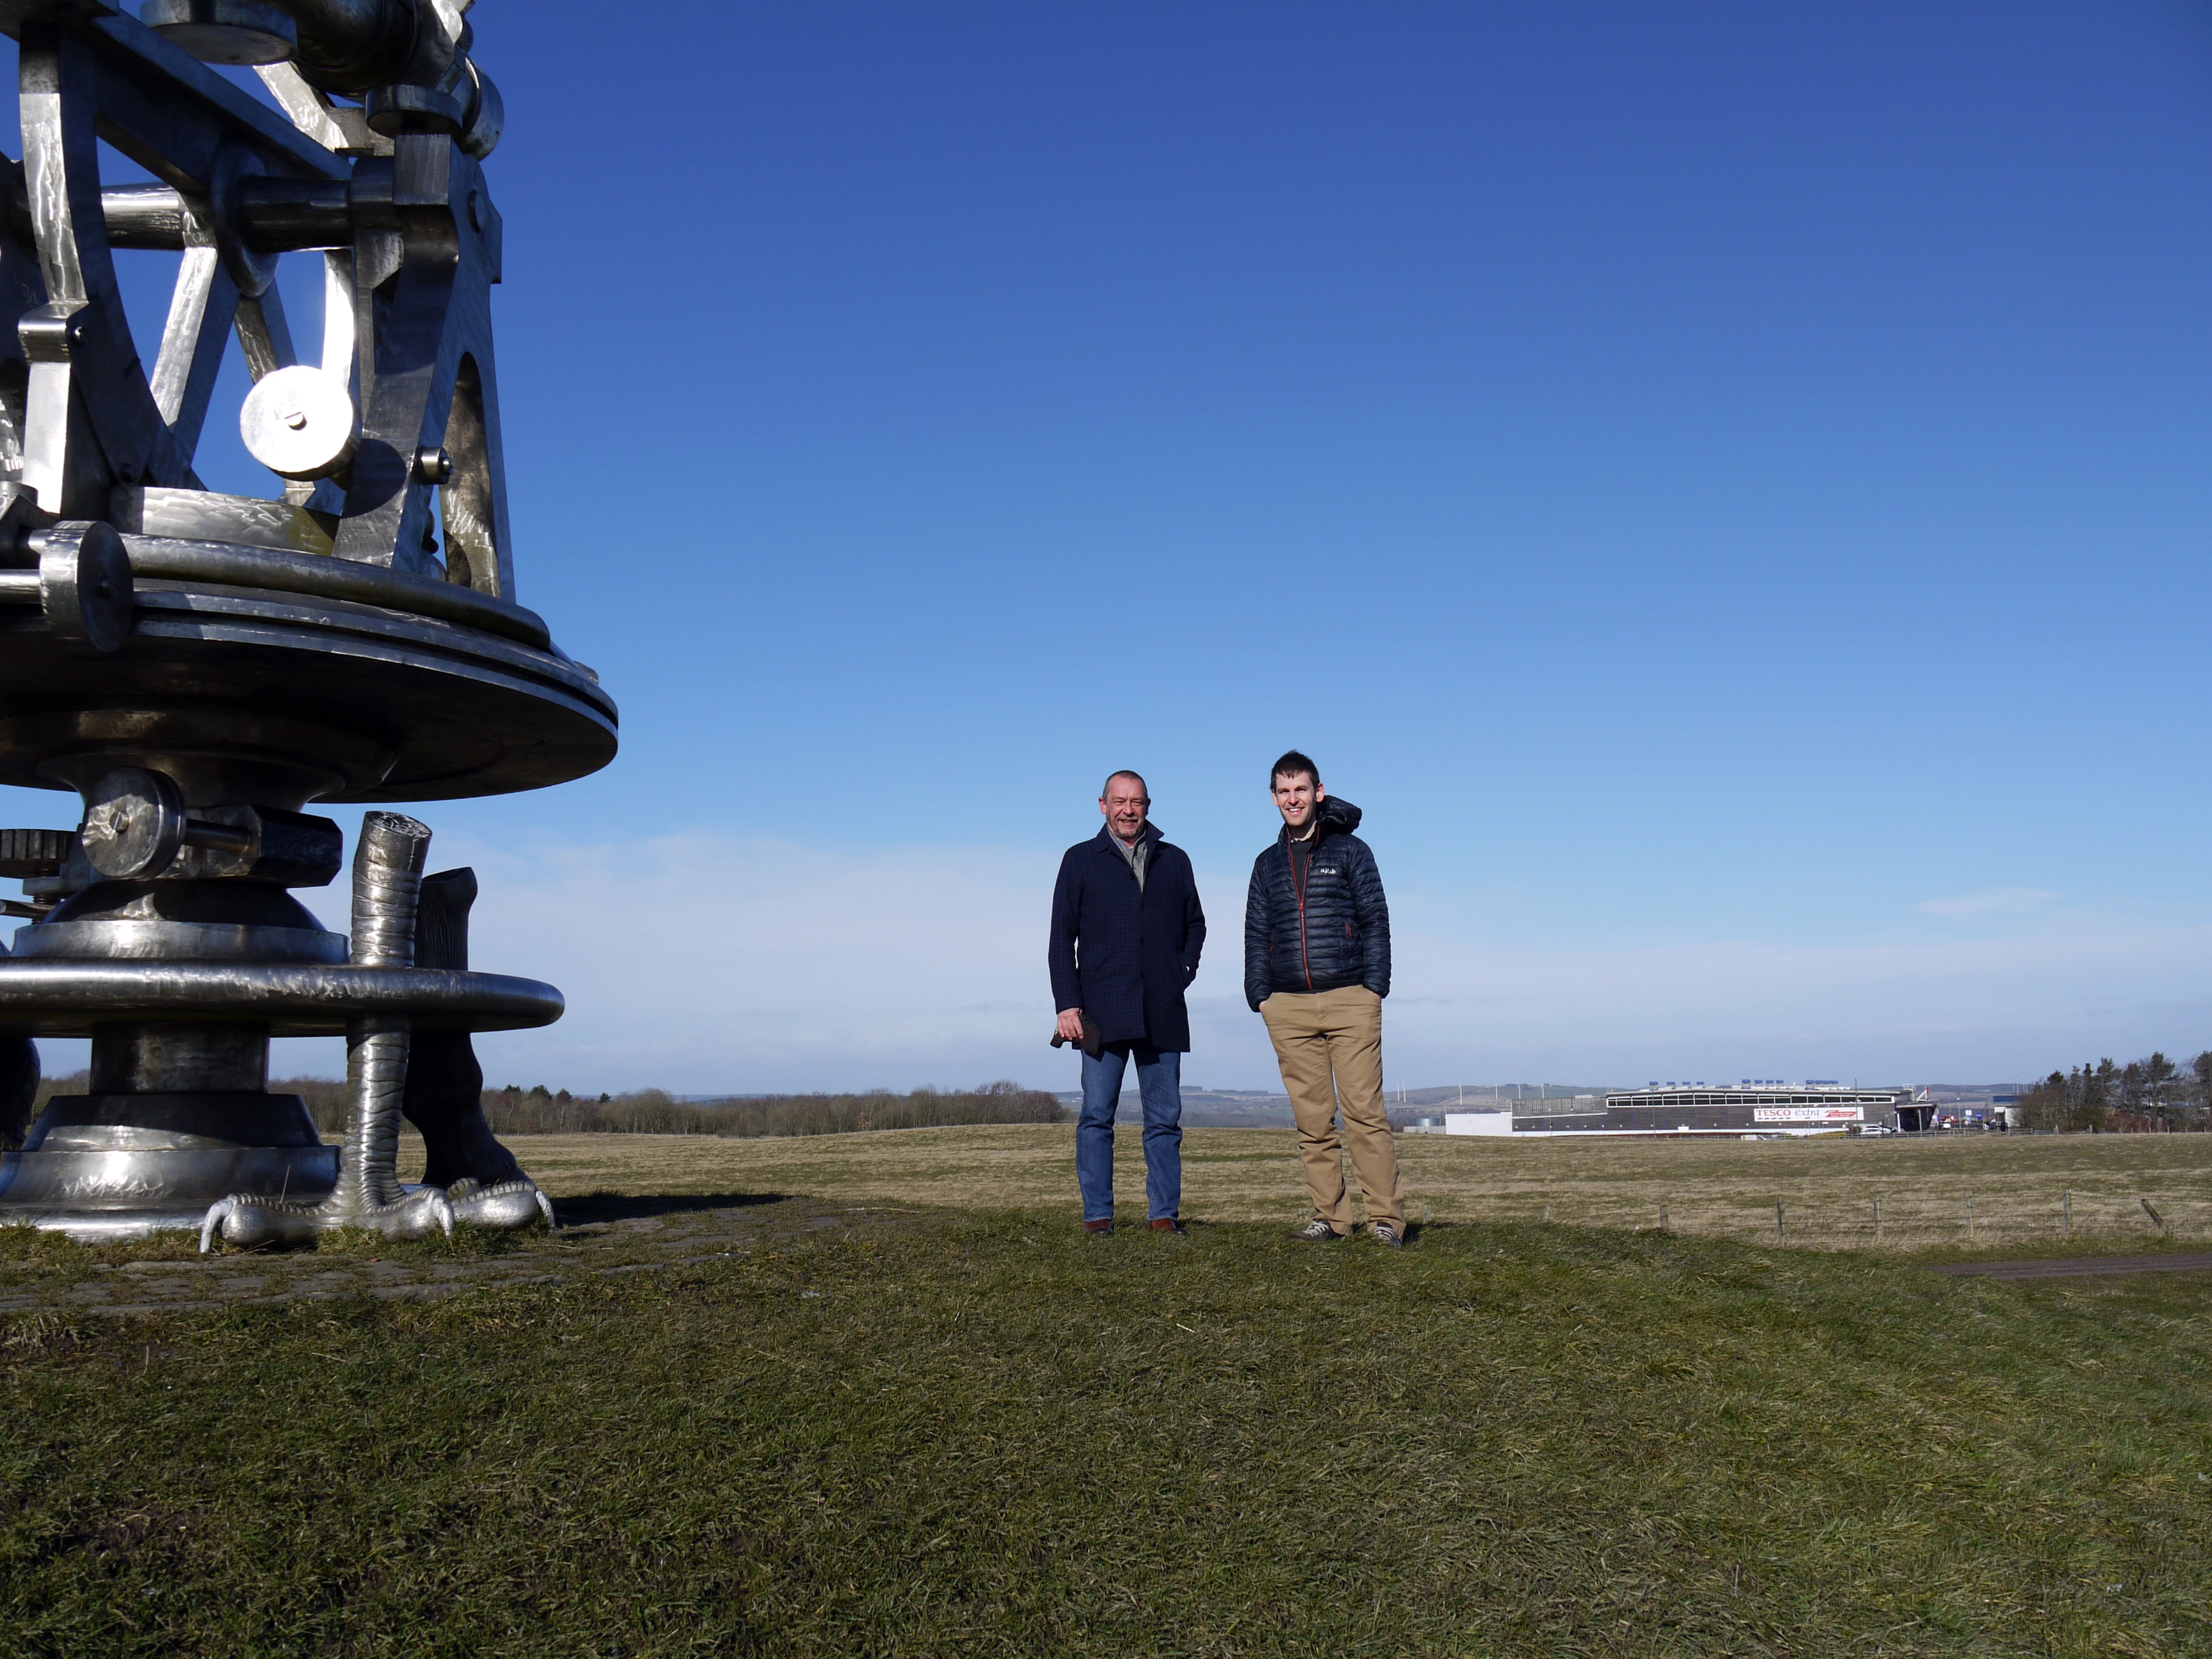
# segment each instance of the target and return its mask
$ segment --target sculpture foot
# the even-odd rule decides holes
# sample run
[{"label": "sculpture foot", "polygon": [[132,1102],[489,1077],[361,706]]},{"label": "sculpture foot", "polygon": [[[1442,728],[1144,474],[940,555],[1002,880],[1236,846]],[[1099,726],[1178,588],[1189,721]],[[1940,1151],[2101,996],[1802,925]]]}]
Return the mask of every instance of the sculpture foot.
[{"label": "sculpture foot", "polygon": [[549,1231],[556,1225],[550,1200],[532,1181],[526,1176],[486,1185],[467,1178],[453,1182],[445,1191],[456,1219],[495,1231],[520,1230],[542,1218]]},{"label": "sculpture foot", "polygon": [[313,1243],[324,1233],[349,1229],[370,1231],[400,1239],[426,1237],[435,1228],[450,1236],[454,1222],[454,1210],[443,1191],[423,1187],[386,1206],[333,1200],[317,1206],[293,1205],[234,1194],[210,1207],[201,1231],[201,1251],[207,1254],[219,1235],[227,1244],[246,1249],[267,1244],[297,1246]]}]

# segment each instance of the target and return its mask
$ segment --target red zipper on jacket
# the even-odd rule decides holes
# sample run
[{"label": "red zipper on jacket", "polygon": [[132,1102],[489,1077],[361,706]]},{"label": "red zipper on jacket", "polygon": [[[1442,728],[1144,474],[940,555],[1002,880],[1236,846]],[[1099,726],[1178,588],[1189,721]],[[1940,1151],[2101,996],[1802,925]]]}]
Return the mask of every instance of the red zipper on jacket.
[{"label": "red zipper on jacket", "polygon": [[[1286,846],[1286,852],[1290,852],[1295,892],[1300,911],[1302,965],[1310,993],[1314,988],[1311,980],[1310,947],[1306,923],[1306,877],[1300,877],[1294,852]],[[1313,829],[1314,845],[1308,856],[1306,870],[1310,878],[1312,858],[1318,848],[1318,822]]]}]

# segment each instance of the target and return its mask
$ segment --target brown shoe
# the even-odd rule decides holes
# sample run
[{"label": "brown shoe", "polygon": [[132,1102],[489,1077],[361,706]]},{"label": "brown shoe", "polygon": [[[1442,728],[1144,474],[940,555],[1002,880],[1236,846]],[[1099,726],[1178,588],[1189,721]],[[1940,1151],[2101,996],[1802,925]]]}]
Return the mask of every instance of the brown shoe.
[{"label": "brown shoe", "polygon": [[1180,1236],[1187,1235],[1187,1229],[1178,1218],[1160,1218],[1152,1219],[1150,1223],[1150,1230],[1158,1232],[1167,1232]]},{"label": "brown shoe", "polygon": [[1097,1236],[1109,1235],[1113,1231],[1114,1222],[1110,1219],[1085,1221],[1084,1231],[1086,1235]]}]

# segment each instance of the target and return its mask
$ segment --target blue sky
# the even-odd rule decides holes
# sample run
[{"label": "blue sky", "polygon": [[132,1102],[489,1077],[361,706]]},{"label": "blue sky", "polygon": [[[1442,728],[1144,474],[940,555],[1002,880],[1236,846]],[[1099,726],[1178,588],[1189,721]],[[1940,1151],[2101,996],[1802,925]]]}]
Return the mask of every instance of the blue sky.
[{"label": "blue sky", "polygon": [[[428,807],[444,859],[480,867],[479,962],[562,984],[572,1012],[554,1030],[485,1043],[500,1079],[696,1091],[1022,1080],[1073,1086],[1047,1034],[1044,912],[1059,849],[1093,830],[1104,772],[1142,769],[1162,827],[1194,858],[1216,939],[1194,992],[1195,1083],[1271,1083],[1265,1038],[1238,996],[1239,911],[1250,858],[1272,831],[1265,768],[1295,743],[1366,813],[1401,939],[1388,1045],[1392,1083],[1818,1074],[1897,1081],[2024,1076],[2094,1055],[2212,1047],[2212,880],[2206,876],[2207,538],[2212,535],[2212,17],[2192,4],[915,7],[664,5],[635,27],[567,0],[482,0],[477,54],[506,93],[509,137],[489,166],[507,237],[496,319],[521,592],[622,702],[623,754],[604,775],[538,796]],[[235,442],[236,367],[201,456],[216,487],[272,491]],[[21,822],[73,821],[63,797],[15,794]]]}]

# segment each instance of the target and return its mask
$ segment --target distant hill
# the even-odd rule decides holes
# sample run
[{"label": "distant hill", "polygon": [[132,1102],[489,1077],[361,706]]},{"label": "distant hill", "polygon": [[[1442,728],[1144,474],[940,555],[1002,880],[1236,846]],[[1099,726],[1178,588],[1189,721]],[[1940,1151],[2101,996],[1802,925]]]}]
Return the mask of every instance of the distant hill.
[{"label": "distant hill", "polygon": [[[1197,1127],[1236,1127],[1288,1128],[1293,1121],[1287,1096],[1279,1092],[1217,1091],[1186,1089],[1182,1091],[1184,1126]],[[1116,1121],[1133,1125],[1141,1121],[1134,1087],[1125,1088]],[[1056,1096],[1073,1110],[1079,1109],[1082,1099],[1079,1091]]]}]

